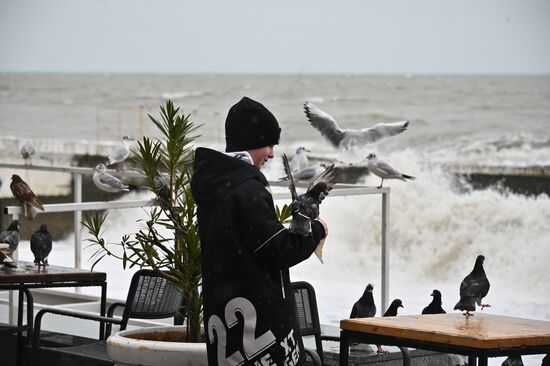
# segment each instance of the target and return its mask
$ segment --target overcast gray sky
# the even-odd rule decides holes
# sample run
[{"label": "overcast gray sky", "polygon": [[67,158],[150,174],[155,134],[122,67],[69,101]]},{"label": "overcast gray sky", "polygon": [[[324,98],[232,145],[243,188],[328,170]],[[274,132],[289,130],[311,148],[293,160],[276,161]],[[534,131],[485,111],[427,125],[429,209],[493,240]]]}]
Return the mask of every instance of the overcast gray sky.
[{"label": "overcast gray sky", "polygon": [[352,1],[304,0],[206,0],[200,1],[164,0],[0,0],[0,72],[25,71],[53,72],[202,73],[399,73],[550,73],[550,0],[356,0]]}]

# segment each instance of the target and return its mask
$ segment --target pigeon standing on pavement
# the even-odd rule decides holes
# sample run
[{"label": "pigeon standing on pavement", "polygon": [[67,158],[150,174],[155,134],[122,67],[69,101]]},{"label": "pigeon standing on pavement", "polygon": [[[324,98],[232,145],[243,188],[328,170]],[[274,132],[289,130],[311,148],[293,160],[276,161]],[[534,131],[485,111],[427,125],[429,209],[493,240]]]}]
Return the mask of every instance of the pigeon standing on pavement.
[{"label": "pigeon standing on pavement", "polygon": [[350,318],[355,318],[374,317],[376,313],[376,306],[374,300],[372,290],[373,292],[373,285],[369,283],[365,289],[363,294],[357,302],[353,306],[351,311]]},{"label": "pigeon standing on pavement", "polygon": [[509,356],[503,361],[502,366],[522,366],[524,365],[522,361],[522,359],[520,355],[516,355],[518,356]]},{"label": "pigeon standing on pavement", "polygon": [[110,193],[115,193],[123,191],[128,191],[135,188],[135,186],[123,183],[119,178],[106,172],[106,168],[105,165],[100,163],[95,166],[93,177],[93,181],[97,188],[103,191]]},{"label": "pigeon standing on pavement", "polygon": [[481,311],[485,307],[490,307],[490,305],[481,303],[482,299],[487,295],[490,287],[490,284],[483,267],[483,263],[486,258],[482,255],[478,255],[472,272],[464,278],[460,286],[460,301],[455,305],[454,310],[467,311],[463,314],[467,317],[474,315],[469,312],[477,310],[476,309],[475,305],[481,306]]},{"label": "pigeon standing on pavement", "polygon": [[34,193],[30,188],[27,183],[22,180],[19,176],[14,174],[11,179],[12,179],[10,186],[13,195],[21,204],[23,209],[23,213],[30,221],[36,216],[36,212],[33,208],[37,208],[43,211],[45,209]]},{"label": "pigeon standing on pavement", "polygon": [[42,266],[45,268],[48,264],[48,257],[52,249],[52,238],[50,234],[47,229],[47,224],[42,224],[38,230],[32,234],[30,241],[31,250],[34,255],[34,262],[38,267]]},{"label": "pigeon standing on pavement", "polygon": [[19,220],[13,220],[8,227],[6,231],[0,233],[0,263],[3,263],[5,267],[15,268],[16,266],[12,258],[12,254],[17,248],[19,244],[20,237],[19,228]]},{"label": "pigeon standing on pavement", "polygon": [[334,147],[340,150],[351,150],[373,145],[389,137],[402,133],[407,129],[409,122],[405,121],[390,123],[379,123],[369,128],[359,129],[342,129],[330,115],[326,113],[310,102],[304,103],[304,110],[307,118],[313,127],[317,129],[326,140]]},{"label": "pigeon standing on pavement", "polygon": [[387,163],[378,159],[376,155],[371,153],[367,157],[367,166],[370,172],[382,179],[379,187],[377,188],[382,188],[383,183],[384,179],[399,179],[405,181],[407,179],[412,180],[416,179],[415,177],[401,173],[396,170]]},{"label": "pigeon standing on pavement", "polygon": [[422,314],[445,314],[446,312],[442,307],[442,296],[440,291],[436,289],[435,288],[430,296],[433,296],[433,298],[429,305],[425,307],[422,311]]},{"label": "pigeon standing on pavement", "polygon": [[32,155],[34,155],[36,151],[36,150],[32,142],[30,140],[25,143],[22,146],[20,150],[22,156],[25,162],[25,165],[32,165]]},{"label": "pigeon standing on pavement", "polygon": [[122,143],[115,148],[108,157],[105,163],[106,167],[114,164],[123,162],[129,155],[130,151],[130,145],[133,140],[130,136],[123,136]]}]

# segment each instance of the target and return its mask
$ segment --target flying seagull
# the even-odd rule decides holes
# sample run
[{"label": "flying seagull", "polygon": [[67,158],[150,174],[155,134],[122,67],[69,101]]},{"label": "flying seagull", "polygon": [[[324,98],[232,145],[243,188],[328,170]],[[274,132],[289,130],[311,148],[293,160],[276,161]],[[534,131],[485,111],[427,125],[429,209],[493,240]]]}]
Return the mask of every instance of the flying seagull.
[{"label": "flying seagull", "polygon": [[355,318],[374,317],[376,313],[376,304],[375,306],[372,290],[373,292],[373,285],[369,283],[365,289],[363,294],[358,301],[354,303],[351,311],[350,318]]},{"label": "flying seagull", "polygon": [[101,190],[110,193],[114,193],[124,191],[128,191],[135,188],[135,186],[129,185],[124,183],[117,177],[106,172],[106,168],[105,165],[100,163],[101,164],[97,164],[94,170],[93,179],[94,184]]},{"label": "flying seagull", "polygon": [[369,128],[359,129],[342,129],[330,115],[326,113],[310,102],[306,102],[304,105],[305,114],[312,126],[316,128],[329,143],[334,147],[340,150],[348,150],[367,146],[371,146],[387,138],[403,132],[408,128],[409,121],[405,121],[390,123],[379,123]]},{"label": "flying seagull", "polygon": [[404,181],[407,179],[413,180],[416,179],[415,177],[401,173],[396,170],[387,163],[383,161],[379,160],[375,154],[372,153],[367,156],[367,166],[370,172],[377,176],[381,178],[381,184],[376,188],[382,188],[383,183],[384,179],[399,179]]},{"label": "flying seagull", "polygon": [[490,287],[490,284],[483,267],[483,263],[486,258],[482,255],[478,255],[472,272],[464,278],[460,286],[460,301],[455,305],[454,310],[467,311],[463,314],[467,317],[474,315],[469,312],[471,311],[475,311],[475,305],[481,306],[481,311],[485,307],[490,307],[490,305],[481,303],[482,299],[487,295]]},{"label": "flying seagull", "polygon": [[442,308],[442,296],[440,291],[436,289],[434,289],[430,296],[433,296],[433,298],[429,305],[424,308],[422,312],[422,314],[443,314],[447,312]]},{"label": "flying seagull", "polygon": [[52,249],[52,238],[50,234],[47,229],[47,224],[42,224],[39,229],[32,234],[30,241],[31,250],[34,255],[34,262],[38,267],[42,266],[45,268],[48,264],[48,256]]},{"label": "flying seagull", "polygon": [[122,162],[129,156],[130,150],[130,145],[133,140],[130,136],[123,136],[122,143],[115,148],[108,157],[106,161],[105,160],[105,165],[108,166],[118,163]]},{"label": "flying seagull", "polygon": [[25,165],[32,165],[32,155],[34,155],[36,151],[36,150],[32,142],[30,140],[25,143],[22,146],[20,150],[22,156],[25,162]]},{"label": "flying seagull", "polygon": [[18,248],[20,238],[19,227],[19,220],[13,220],[8,227],[6,231],[0,233],[0,264],[3,263],[5,267],[16,268],[12,257],[13,252]]},{"label": "flying seagull", "polygon": [[12,179],[10,186],[13,195],[16,200],[20,202],[22,206],[24,215],[31,221],[36,215],[35,207],[43,211],[45,209],[34,193],[30,188],[27,183],[22,180],[20,176],[14,174],[11,179]]}]

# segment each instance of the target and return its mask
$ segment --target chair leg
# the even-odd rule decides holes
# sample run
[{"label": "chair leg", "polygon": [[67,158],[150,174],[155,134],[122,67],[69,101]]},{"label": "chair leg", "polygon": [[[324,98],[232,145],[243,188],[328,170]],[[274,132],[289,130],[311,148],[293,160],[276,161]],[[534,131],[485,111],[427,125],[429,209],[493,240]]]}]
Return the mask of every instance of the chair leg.
[{"label": "chair leg", "polygon": [[403,366],[410,366],[411,364],[410,353],[408,348],[406,347],[397,347],[400,349],[403,356]]}]

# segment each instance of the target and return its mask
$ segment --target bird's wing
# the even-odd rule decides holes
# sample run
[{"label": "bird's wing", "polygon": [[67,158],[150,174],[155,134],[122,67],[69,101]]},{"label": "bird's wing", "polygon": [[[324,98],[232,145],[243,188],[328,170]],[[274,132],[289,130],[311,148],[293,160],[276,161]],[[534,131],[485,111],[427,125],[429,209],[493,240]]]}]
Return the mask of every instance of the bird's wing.
[{"label": "bird's wing", "polygon": [[309,191],[315,185],[320,182],[324,182],[327,186],[326,192],[331,191],[335,183],[336,173],[334,164],[330,164],[332,165],[327,166],[324,171],[320,173],[317,177],[315,177],[309,185],[307,190]]},{"label": "bird's wing", "polygon": [[102,173],[99,178],[100,182],[104,184],[115,188],[126,189],[129,187],[125,184],[118,178],[108,173]]},{"label": "bird's wing", "polygon": [[306,102],[304,105],[304,110],[307,118],[312,126],[316,128],[334,147],[338,147],[344,136],[344,132],[338,125],[334,119],[329,115],[310,102]]},{"label": "bird's wing", "polygon": [[4,243],[7,237],[8,237],[10,233],[7,231],[5,231],[0,233],[0,243]]},{"label": "bird's wing", "polygon": [[284,169],[286,174],[289,181],[289,184],[288,184],[291,195],[293,201],[297,199],[298,196],[296,190],[295,183],[293,177],[292,172],[290,168],[289,162],[287,157],[286,154],[283,154],[282,157]]},{"label": "bird's wing", "polygon": [[357,138],[357,143],[366,144],[374,144],[382,141],[389,137],[396,135],[403,132],[407,129],[409,122],[407,121],[401,121],[403,122],[385,123],[379,123],[369,128],[360,130],[360,133],[355,135],[356,140]]},{"label": "bird's wing", "polygon": [[357,318],[358,314],[357,307],[357,303],[355,303],[352,308],[350,315],[350,319]]}]

